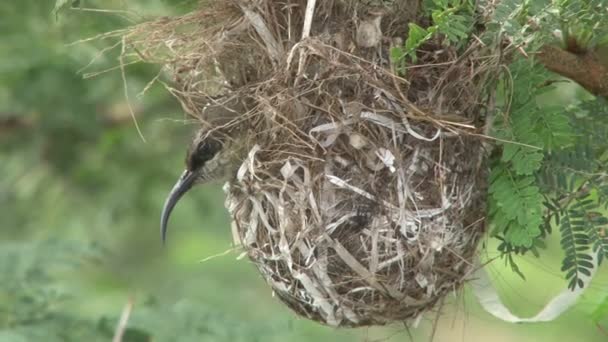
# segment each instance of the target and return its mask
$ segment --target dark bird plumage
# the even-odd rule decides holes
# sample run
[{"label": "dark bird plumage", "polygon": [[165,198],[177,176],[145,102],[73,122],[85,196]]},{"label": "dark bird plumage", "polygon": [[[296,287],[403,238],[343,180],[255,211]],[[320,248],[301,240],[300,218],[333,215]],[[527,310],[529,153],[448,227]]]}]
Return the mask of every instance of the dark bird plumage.
[{"label": "dark bird plumage", "polygon": [[229,104],[211,105],[206,109],[205,116],[206,122],[210,123],[209,127],[201,128],[196,134],[187,151],[185,163],[186,167],[166,199],[162,210],[160,226],[162,242],[166,240],[168,221],[171,213],[177,203],[182,197],[187,192],[196,184],[212,181],[225,179],[233,175],[242,161],[245,142],[241,130],[243,124],[239,120],[239,115],[244,113],[245,109],[244,104],[240,101],[233,101]]}]

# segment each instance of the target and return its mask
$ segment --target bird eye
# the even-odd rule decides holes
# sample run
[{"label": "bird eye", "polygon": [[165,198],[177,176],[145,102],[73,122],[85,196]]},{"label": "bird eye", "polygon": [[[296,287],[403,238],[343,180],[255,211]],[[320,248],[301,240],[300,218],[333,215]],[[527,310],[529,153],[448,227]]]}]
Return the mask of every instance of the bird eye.
[{"label": "bird eye", "polygon": [[190,170],[195,170],[203,167],[205,163],[213,158],[219,151],[221,147],[220,142],[214,139],[206,139],[201,141],[192,149],[188,153],[186,160],[187,168]]}]

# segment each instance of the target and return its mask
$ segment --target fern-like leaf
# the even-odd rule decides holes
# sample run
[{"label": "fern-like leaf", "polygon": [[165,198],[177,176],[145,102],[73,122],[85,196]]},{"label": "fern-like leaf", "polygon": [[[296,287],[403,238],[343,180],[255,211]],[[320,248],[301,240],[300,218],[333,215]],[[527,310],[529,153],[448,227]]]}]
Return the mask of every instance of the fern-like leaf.
[{"label": "fern-like leaf", "polygon": [[560,242],[563,249],[566,255],[562,263],[562,271],[566,272],[566,277],[569,281],[569,288],[573,290],[577,287],[583,287],[584,285],[581,275],[589,276],[594,266],[592,253],[597,254],[598,266],[608,251],[608,240],[605,234],[605,227],[608,223],[608,219],[596,210],[599,205],[595,198],[593,198],[587,192],[575,199],[577,200],[565,212],[560,227],[562,238]]},{"label": "fern-like leaf", "polygon": [[542,211],[542,205],[543,199],[539,188],[534,184],[535,180],[532,176],[519,176],[504,168],[496,168],[492,174],[490,188],[493,222],[495,226],[494,235],[503,234],[508,242],[515,246],[532,247],[535,238],[541,234],[540,226],[543,224]]}]

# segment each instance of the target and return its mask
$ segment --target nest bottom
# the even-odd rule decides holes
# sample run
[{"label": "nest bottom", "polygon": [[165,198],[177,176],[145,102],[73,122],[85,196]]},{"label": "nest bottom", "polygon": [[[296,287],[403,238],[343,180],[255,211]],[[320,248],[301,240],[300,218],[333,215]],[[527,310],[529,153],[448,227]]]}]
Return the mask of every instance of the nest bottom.
[{"label": "nest bottom", "polygon": [[[305,266],[286,277],[288,266],[280,260],[271,261],[260,258],[252,258],[261,273],[272,286],[275,293],[288,307],[301,316],[332,326],[351,327],[381,325],[412,320],[430,311],[448,294],[459,289],[471,270],[471,254],[464,259],[450,251],[448,246],[441,250],[428,249],[426,255],[421,255],[419,246],[407,247],[407,243],[403,240],[403,250],[391,259],[378,263],[376,272],[372,273],[367,267],[370,251],[348,251],[339,238],[326,237],[314,247],[327,255],[316,259],[316,265]],[[368,233],[364,232],[350,237],[362,241],[371,238]],[[470,239],[469,250],[476,250],[477,239]]]},{"label": "nest bottom", "polygon": [[233,234],[278,297],[298,315],[332,326],[352,327],[385,324],[413,319],[430,310],[450,292],[458,290],[472,270],[479,240],[484,230],[485,200],[485,178],[479,167],[482,153],[479,143],[467,137],[456,137],[418,144],[415,149],[391,150],[395,161],[368,172],[353,165],[362,164],[357,158],[381,158],[380,154],[363,153],[360,149],[354,154],[335,146],[322,160],[299,157],[297,152],[282,160],[265,152],[271,150],[256,146],[241,167],[237,179],[225,188],[228,195],[226,205],[233,218]]}]

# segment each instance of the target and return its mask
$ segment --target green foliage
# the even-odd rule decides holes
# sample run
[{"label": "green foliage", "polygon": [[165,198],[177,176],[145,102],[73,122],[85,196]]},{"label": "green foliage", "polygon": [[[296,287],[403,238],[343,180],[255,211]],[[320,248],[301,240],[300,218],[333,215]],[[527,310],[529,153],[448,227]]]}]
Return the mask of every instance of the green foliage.
[{"label": "green foliage", "polygon": [[444,35],[446,40],[450,43],[460,45],[467,41],[473,26],[473,18],[475,10],[475,1],[467,0],[432,0],[432,4],[426,7],[431,14],[433,26],[429,27],[429,31],[434,34],[438,33]]},{"label": "green foliage", "polygon": [[[0,287],[0,341],[47,341],[51,342],[88,341],[109,341],[115,333],[120,309],[108,316],[98,313],[92,315],[83,315],[70,309],[88,299],[78,293],[78,284],[70,280],[88,269],[98,267],[104,258],[109,257],[109,252],[93,244],[85,246],[80,242],[72,241],[47,240],[37,243],[4,243],[0,252],[0,273],[3,277]],[[269,341],[276,334],[270,325],[256,325],[244,324],[195,300],[183,301],[173,304],[165,304],[151,296],[140,294],[146,300],[135,303],[123,338],[125,342],[151,341],[195,341],[206,340],[230,342],[235,341]],[[166,324],[169,317],[172,323]]]},{"label": "green foliage", "polygon": [[416,54],[416,50],[424,43],[428,41],[432,38],[433,34],[437,30],[432,27],[425,29],[414,23],[409,23],[408,26],[409,28],[408,37],[405,43],[405,49],[398,47],[393,48],[392,53],[394,57],[395,62],[399,60],[408,56],[411,56],[412,61],[415,63],[417,59]]},{"label": "green foliage", "polygon": [[493,19],[490,26],[492,31],[509,38],[512,44],[519,46],[525,46],[528,52],[532,52],[544,44],[556,40],[555,32],[559,29],[561,42],[567,44],[570,38],[574,39],[581,48],[592,48],[605,43],[608,38],[608,22],[606,18],[605,9],[608,4],[607,0],[560,0],[556,1],[542,0],[507,0],[499,2]]},{"label": "green foliage", "polygon": [[571,37],[583,48],[592,48],[606,43],[608,38],[608,22],[606,19],[605,9],[608,4],[607,0],[561,0],[556,2],[556,6],[559,10],[556,19],[560,23],[565,42]]},{"label": "green foliage", "polygon": [[595,253],[600,263],[605,256],[607,242],[604,231],[608,223],[605,216],[606,198],[604,194],[608,179],[602,171],[608,169],[608,143],[605,138],[608,132],[607,107],[604,100],[598,99],[575,104],[566,109],[557,106],[537,104],[537,98],[551,88],[544,85],[550,83],[550,75],[529,61],[518,61],[511,66],[511,75],[514,81],[513,92],[506,104],[510,109],[510,115],[499,117],[494,134],[499,140],[500,155],[493,160],[493,170],[490,182],[490,215],[493,228],[492,233],[503,241],[501,252],[521,254],[531,251],[537,254],[542,241],[551,230],[551,222],[558,226],[562,236],[561,245],[565,255],[562,267],[571,289],[583,285],[581,275],[588,275],[593,267],[590,253]]},{"label": "green foliage", "polygon": [[490,213],[494,228],[492,233],[496,236],[504,236],[505,241],[515,247],[531,248],[542,233],[541,226],[544,222],[542,208],[543,196],[534,176],[541,168],[547,152],[571,144],[571,126],[564,110],[555,106],[538,106],[535,98],[548,90],[543,81],[548,74],[536,64],[522,60],[511,65],[510,74],[514,83],[505,108],[511,112],[498,118],[494,134],[497,139],[497,146],[502,149],[500,157],[494,160],[493,175],[490,180]]},{"label": "green foliage", "polygon": [[580,275],[590,276],[591,270],[595,267],[592,261],[592,257],[589,252],[590,250],[596,254],[600,264],[608,251],[608,237],[606,237],[604,229],[608,223],[608,219],[601,213],[597,211],[598,207],[597,201],[590,197],[589,193],[582,193],[584,194],[575,196],[575,200],[567,209],[560,213],[562,215],[561,219],[560,230],[562,236],[561,245],[566,255],[562,264],[562,271],[567,272],[566,278],[570,279],[569,288],[573,289],[577,287],[583,287],[583,282]]},{"label": "green foliage", "polygon": [[425,2],[425,9],[430,18],[431,25],[426,28],[424,28],[415,23],[408,23],[409,31],[404,46],[393,47],[391,51],[391,60],[393,64],[398,65],[405,59],[410,58],[414,63],[417,61],[416,50],[435,37],[441,36],[446,44],[453,44],[459,47],[463,45],[468,39],[473,26],[474,2],[469,0],[434,0]]},{"label": "green foliage", "polygon": [[[580,276],[589,274],[592,268],[591,253],[601,262],[605,256],[605,230],[608,222],[605,218],[608,198],[604,195],[608,180],[603,172],[608,169],[607,155],[608,145],[608,107],[604,100],[598,99],[574,103],[566,107],[543,104],[539,106],[538,101],[547,91],[554,90],[552,76],[531,60],[526,62],[521,58],[513,63],[505,80],[505,100],[495,126],[494,136],[498,139],[499,152],[493,160],[493,176],[490,187],[490,213],[494,235],[503,241],[499,250],[511,254],[524,254],[530,251],[537,254],[542,241],[552,230],[552,225],[559,227],[562,248],[565,254],[562,267],[571,289],[584,285]],[[605,36],[608,19],[599,9],[605,7],[605,1],[508,1],[500,1],[490,26],[490,32],[506,37],[512,45],[525,46],[528,53],[547,43],[555,40],[554,30],[560,30],[564,44],[573,38],[580,48],[592,47]],[[538,210],[538,203],[531,209],[526,205],[508,205],[512,200],[522,204],[521,193],[544,197],[542,210]],[[524,217],[523,208],[528,208],[526,220],[516,218]],[[502,193],[507,188],[511,193]]]},{"label": "green foliage", "polygon": [[97,247],[80,245],[57,240],[48,240],[40,243],[16,244],[3,243],[0,253],[0,272],[3,276],[0,286],[0,341],[31,341],[35,340],[56,341],[70,341],[83,340],[94,341],[111,338],[111,335],[101,335],[94,332],[94,324],[78,317],[68,317],[62,312],[64,307],[74,300],[73,289],[68,283],[57,280],[83,267],[90,267],[100,255]]},{"label": "green foliage", "polygon": [[[497,37],[505,37],[509,39],[510,43],[516,46],[526,46],[527,50],[534,50],[549,40],[550,30],[556,26],[547,22],[547,18],[552,18],[551,14],[555,9],[551,7],[551,1],[547,0],[524,1],[518,0],[507,0],[498,2],[493,16],[488,26],[490,32],[494,34],[489,37],[494,41]],[[552,27],[548,31],[544,30],[546,24]],[[487,6],[492,6],[485,1]]]},{"label": "green foliage", "polygon": [[[558,150],[548,155],[546,165],[539,175],[540,184],[553,194],[550,203],[546,203],[548,215],[553,216],[560,229],[562,236],[562,246],[566,255],[562,268],[570,282],[571,289],[577,285],[581,286],[579,272],[587,273],[593,267],[579,253],[595,254],[600,264],[607,255],[608,240],[606,236],[608,221],[606,210],[608,202],[604,193],[608,183],[608,178],[604,171],[608,169],[608,144],[605,138],[608,131],[608,125],[605,114],[608,113],[608,108],[604,100],[599,99],[581,103],[577,109],[571,109],[572,113],[576,113],[572,120],[577,139],[572,147]],[[586,112],[584,108],[592,108],[594,112]]]},{"label": "green foliage", "polygon": [[515,246],[528,248],[532,247],[535,238],[542,234],[539,227],[542,223],[542,197],[538,188],[534,183],[534,178],[531,176],[524,176],[518,175],[505,168],[495,167],[492,175],[490,179],[491,183],[490,194],[492,199],[490,213],[494,227],[493,234],[498,235],[503,234],[506,241]]}]

